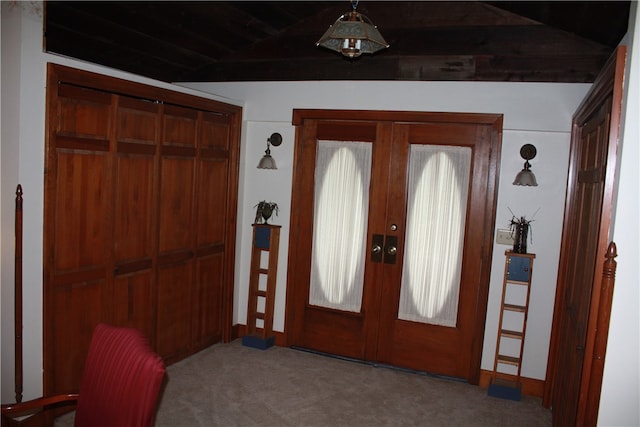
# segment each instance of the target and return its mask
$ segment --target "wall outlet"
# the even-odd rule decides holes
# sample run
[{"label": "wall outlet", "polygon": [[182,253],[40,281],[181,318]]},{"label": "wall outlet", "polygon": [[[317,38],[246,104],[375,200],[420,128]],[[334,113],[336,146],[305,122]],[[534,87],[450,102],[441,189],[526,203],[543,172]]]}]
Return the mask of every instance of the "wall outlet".
[{"label": "wall outlet", "polygon": [[498,244],[509,245],[513,245],[514,243],[514,238],[512,235],[510,230],[508,230],[498,229],[496,235],[496,243]]}]

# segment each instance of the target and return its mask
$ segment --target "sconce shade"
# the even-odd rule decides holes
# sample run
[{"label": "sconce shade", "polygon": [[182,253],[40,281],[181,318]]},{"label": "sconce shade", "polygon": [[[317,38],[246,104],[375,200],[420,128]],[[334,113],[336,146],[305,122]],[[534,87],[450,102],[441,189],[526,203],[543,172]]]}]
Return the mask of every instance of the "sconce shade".
[{"label": "sconce shade", "polygon": [[512,185],[527,186],[538,186],[534,173],[530,169],[530,165],[528,161],[526,161],[523,170],[518,173]]},{"label": "sconce shade", "polygon": [[530,166],[529,160],[533,159],[537,153],[536,147],[531,144],[526,144],[521,147],[520,152],[521,157],[525,159],[524,168],[517,175],[512,185],[527,186],[538,186],[536,178],[534,174],[530,169],[531,165]]},{"label": "sconce shade", "polygon": [[276,163],[274,158],[270,155],[270,151],[268,148],[265,152],[265,154],[261,159],[258,164],[257,168],[262,169],[277,169]]},{"label": "sconce shade", "polygon": [[354,10],[344,14],[337,19],[317,42],[315,46],[321,46],[340,53],[349,58],[355,58],[364,53],[368,54],[372,54],[378,51],[389,47],[389,45],[382,36],[375,25],[365,16],[355,11],[355,4]]}]

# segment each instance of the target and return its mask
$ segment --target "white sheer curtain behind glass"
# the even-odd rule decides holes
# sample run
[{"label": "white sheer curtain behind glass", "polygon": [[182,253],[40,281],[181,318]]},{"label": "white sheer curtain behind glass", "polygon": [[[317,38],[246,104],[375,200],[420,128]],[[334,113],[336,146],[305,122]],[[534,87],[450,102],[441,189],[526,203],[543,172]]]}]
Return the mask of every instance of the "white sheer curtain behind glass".
[{"label": "white sheer curtain behind glass", "polygon": [[369,193],[372,145],[366,142],[318,141],[315,176],[314,219],[311,276],[309,303],[313,305],[359,313],[361,306],[364,275],[366,232],[368,217]]},{"label": "white sheer curtain behind glass", "polygon": [[461,265],[470,170],[471,149],[466,147],[422,145],[412,144],[410,154],[409,179],[409,200],[400,304],[398,318],[400,319],[452,327],[456,325],[461,272]]}]

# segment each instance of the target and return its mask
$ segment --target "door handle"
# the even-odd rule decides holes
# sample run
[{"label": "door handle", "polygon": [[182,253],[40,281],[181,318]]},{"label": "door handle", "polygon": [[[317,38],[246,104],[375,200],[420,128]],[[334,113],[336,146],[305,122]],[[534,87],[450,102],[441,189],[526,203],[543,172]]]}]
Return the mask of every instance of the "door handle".
[{"label": "door handle", "polygon": [[397,236],[386,236],[385,243],[385,249],[384,264],[396,264],[397,248],[397,240],[398,240]]},{"label": "door handle", "polygon": [[372,236],[371,257],[371,261],[378,263],[382,262],[383,254],[384,236],[380,234],[375,234]]}]

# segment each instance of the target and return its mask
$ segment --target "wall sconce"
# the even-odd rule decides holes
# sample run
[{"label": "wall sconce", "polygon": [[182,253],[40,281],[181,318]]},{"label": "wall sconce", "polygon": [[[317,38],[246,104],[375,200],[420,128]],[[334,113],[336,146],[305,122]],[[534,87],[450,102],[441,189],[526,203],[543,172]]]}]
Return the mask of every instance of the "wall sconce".
[{"label": "wall sconce", "polygon": [[512,185],[527,186],[538,186],[534,173],[530,170],[531,164],[530,166],[529,160],[533,159],[537,153],[536,147],[531,144],[526,144],[521,147],[520,152],[521,157],[525,159],[524,168],[517,175]]},{"label": "wall sconce", "polygon": [[267,140],[267,148],[264,155],[259,162],[257,168],[262,169],[277,169],[275,159],[271,155],[270,149],[270,145],[273,145],[275,147],[279,146],[282,142],[282,136],[278,133],[273,133]]}]

